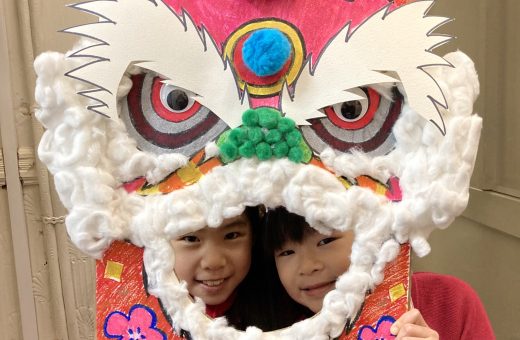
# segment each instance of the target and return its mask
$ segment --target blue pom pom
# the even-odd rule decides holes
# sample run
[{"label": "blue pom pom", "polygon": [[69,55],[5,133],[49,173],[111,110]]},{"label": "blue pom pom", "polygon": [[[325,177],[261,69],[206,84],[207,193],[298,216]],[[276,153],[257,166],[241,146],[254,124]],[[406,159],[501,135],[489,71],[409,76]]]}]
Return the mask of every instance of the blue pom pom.
[{"label": "blue pom pom", "polygon": [[291,45],[288,39],[282,32],[277,29],[262,29],[256,31],[250,35],[243,45],[242,52],[243,61],[248,68],[258,76],[263,77],[273,75],[280,71],[288,60],[291,54]]}]

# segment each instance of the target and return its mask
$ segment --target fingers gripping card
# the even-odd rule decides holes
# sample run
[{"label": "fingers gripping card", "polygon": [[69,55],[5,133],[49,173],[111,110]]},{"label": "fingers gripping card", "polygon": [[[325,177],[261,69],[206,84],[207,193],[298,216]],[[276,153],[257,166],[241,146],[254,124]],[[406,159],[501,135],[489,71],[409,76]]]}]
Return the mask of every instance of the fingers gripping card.
[{"label": "fingers gripping card", "polygon": [[481,118],[471,113],[480,88],[472,60],[460,51],[440,57],[433,50],[452,38],[436,31],[450,19],[429,15],[433,0],[317,0],[115,0],[95,0],[70,5],[74,9],[90,14],[98,20],[63,30],[78,37],[78,43],[66,54],[47,52],[36,58],[38,118],[47,129],[38,148],[39,156],[54,176],[57,191],[68,212],[66,223],[71,240],[79,249],[99,260],[97,270],[97,337],[128,339],[170,339],[309,338],[330,337],[370,339],[384,334],[408,305],[409,248],[421,257],[430,252],[428,237],[433,230],[446,228],[465,208],[481,129]]}]

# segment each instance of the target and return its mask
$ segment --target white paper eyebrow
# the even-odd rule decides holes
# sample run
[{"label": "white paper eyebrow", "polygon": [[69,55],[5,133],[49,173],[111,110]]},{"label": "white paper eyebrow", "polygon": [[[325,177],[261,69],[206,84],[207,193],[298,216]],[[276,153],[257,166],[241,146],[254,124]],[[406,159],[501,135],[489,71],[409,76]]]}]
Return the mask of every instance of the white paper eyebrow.
[{"label": "white paper eyebrow", "polygon": [[77,4],[72,7],[99,17],[99,22],[70,28],[63,31],[96,40],[93,45],[74,52],[69,57],[87,58],[87,62],[80,67],[68,72],[67,76],[89,83],[92,87],[78,93],[94,100],[95,104],[88,106],[90,110],[111,117],[117,117],[117,101],[116,94],[121,79],[128,66],[132,64],[151,70],[167,78],[166,82],[190,91],[196,94],[195,99],[215,113],[232,128],[240,125],[242,112],[248,108],[247,95],[241,96],[233,73],[227,62],[223,60],[214,43],[204,28],[198,30],[187,14],[178,15],[161,1],[125,0],[127,1],[94,1]]},{"label": "white paper eyebrow", "polygon": [[[431,66],[452,66],[449,62],[433,53],[433,49],[451,40],[452,36],[431,34],[431,32],[451,20],[443,17],[425,16],[433,4],[433,0],[425,0],[411,3],[398,8],[389,13],[390,5],[377,12],[350,33],[349,24],[336,35],[322,53],[314,66],[308,61],[308,71],[301,74],[297,81],[293,95],[285,86],[282,98],[282,111],[301,125],[308,125],[307,119],[324,117],[318,109],[344,101],[358,100],[357,96],[347,90],[357,87],[380,83],[401,82],[405,90],[409,104],[417,113],[435,124],[444,135],[445,127],[438,106],[447,109],[446,99],[434,78],[429,75],[425,69]],[[398,79],[382,73],[383,70],[397,75]]]}]

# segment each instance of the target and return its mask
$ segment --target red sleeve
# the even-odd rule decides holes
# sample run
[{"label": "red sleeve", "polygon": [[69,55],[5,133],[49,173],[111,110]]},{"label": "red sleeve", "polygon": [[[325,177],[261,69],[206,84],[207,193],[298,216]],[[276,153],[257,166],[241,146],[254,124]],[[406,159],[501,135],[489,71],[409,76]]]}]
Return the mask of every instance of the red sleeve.
[{"label": "red sleeve", "polygon": [[438,332],[441,340],[464,339],[495,339],[491,325],[481,302],[475,291],[466,283],[452,276],[424,272],[412,274],[412,299],[414,307],[418,309],[429,326]]}]

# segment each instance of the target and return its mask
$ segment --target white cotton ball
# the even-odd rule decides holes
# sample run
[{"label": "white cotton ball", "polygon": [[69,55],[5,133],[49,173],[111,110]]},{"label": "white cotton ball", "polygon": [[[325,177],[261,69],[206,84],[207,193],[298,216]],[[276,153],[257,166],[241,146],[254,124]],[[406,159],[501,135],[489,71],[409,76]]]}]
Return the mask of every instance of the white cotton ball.
[{"label": "white cotton ball", "polygon": [[218,157],[220,154],[220,150],[218,146],[215,142],[211,142],[207,144],[205,148],[205,156],[206,156],[205,160],[207,160],[213,157]]},{"label": "white cotton ball", "polygon": [[438,145],[442,140],[442,138],[444,138],[443,134],[440,132],[437,126],[432,123],[428,124],[424,127],[423,134],[421,139],[422,145],[423,143],[425,147],[434,147]]},{"label": "white cotton ball", "polygon": [[362,266],[370,266],[373,264],[374,260],[374,254],[366,249],[366,247],[360,247],[356,244],[353,244],[352,249],[351,257],[351,261],[357,265]]},{"label": "white cotton ball", "polygon": [[[86,202],[90,204],[109,205],[114,199],[114,189],[117,184],[111,175],[102,170],[90,167],[81,167],[75,170],[78,180],[75,184],[76,188],[81,187],[84,193],[83,196]],[[96,183],[96,185],[92,185],[92,183]]]},{"label": "white cotton ball", "polygon": [[201,201],[191,196],[189,191],[183,191],[179,190],[168,195],[168,199],[161,201],[161,204],[159,208],[159,214],[161,210],[169,216],[168,223],[164,229],[166,233],[172,237],[180,236],[180,235],[197,230],[206,226],[206,212]]},{"label": "white cotton ball", "polygon": [[163,179],[168,175],[174,171],[184,166],[188,163],[189,159],[185,156],[181,154],[175,153],[165,154],[158,155],[155,159],[155,167],[152,169],[146,172],[146,177],[148,182],[153,184],[157,183]]},{"label": "white cotton ball", "polygon": [[[149,273],[149,277],[156,283],[166,281],[160,276],[166,276],[166,278],[173,278],[174,273],[173,271],[175,259],[175,255],[173,249],[168,240],[167,240],[161,235],[155,235],[155,237],[150,237],[147,241],[145,249],[144,247],[143,260],[146,268],[146,272]],[[184,287],[180,286],[182,291]],[[176,294],[179,294],[178,288]],[[157,289],[161,289],[158,285]]]},{"label": "white cotton ball", "polygon": [[[470,102],[474,102],[480,93],[480,85],[474,63],[467,55],[460,51],[458,51],[446,54],[443,58],[456,67],[445,70],[447,81],[451,88],[458,86],[466,89],[464,92],[467,98]],[[469,110],[469,112],[461,111],[462,114],[471,114],[473,110]],[[462,99],[462,95],[458,97]]]},{"label": "white cotton ball", "polygon": [[48,164],[49,168],[56,167],[70,167],[85,162],[85,157],[88,153],[88,149],[93,143],[89,130],[82,130],[78,131],[66,125],[62,124],[53,131],[51,133],[52,139],[52,151],[54,154],[53,164]]},{"label": "white cotton ball", "polygon": [[[121,158],[116,155],[118,150],[117,147],[117,143],[114,144],[114,153],[108,155],[110,160],[114,166],[113,175],[122,182],[129,181],[142,176],[155,167],[156,163],[156,156],[133,148],[133,153],[131,147],[125,144],[118,144],[121,146],[120,151]],[[109,150],[113,150],[111,146],[108,146]],[[122,155],[127,155],[127,158],[123,158]]]},{"label": "white cotton ball", "polygon": [[77,177],[72,173],[68,171],[62,171],[55,173],[54,178],[55,187],[60,199],[64,206],[68,209],[72,209],[73,203],[78,201],[83,202],[85,201],[83,191],[79,192],[76,188]]},{"label": "white cotton ball", "polygon": [[112,220],[109,213],[100,210],[96,211],[89,207],[84,207],[82,208],[75,208],[66,216],[66,226],[72,242],[82,251],[96,258],[100,258],[105,250],[111,243],[114,237],[110,237],[102,232],[102,230],[110,230],[112,225]]},{"label": "white cotton ball", "polygon": [[41,54],[37,56],[34,62],[34,68],[39,80],[48,81],[61,76],[64,74],[65,57],[63,54],[56,52],[47,52]]},{"label": "white cotton ball", "polygon": [[216,318],[209,326],[206,333],[208,338],[213,339],[221,339],[226,331],[227,321],[224,317],[219,317],[221,318]]},{"label": "white cotton ball", "polygon": [[56,104],[59,106],[64,108],[70,105],[74,100],[77,94],[77,91],[74,86],[70,79],[62,77],[55,79],[53,86],[56,93]]},{"label": "white cotton ball", "polygon": [[41,161],[46,164],[49,169],[53,174],[59,169],[55,169],[50,166],[53,162],[55,155],[53,147],[54,141],[53,134],[51,131],[47,131],[43,134],[38,147],[38,156]]},{"label": "white cotton ball", "polygon": [[407,155],[414,152],[422,147],[421,143],[417,142],[421,140],[422,132],[426,124],[431,124],[416,112],[407,104],[403,105],[400,117],[395,124],[393,128],[393,133],[396,139],[396,144],[399,150],[402,154]]},{"label": "white cotton ball", "polygon": [[[144,158],[143,153],[137,149],[137,143],[133,139],[129,138],[126,133],[117,135],[113,132],[110,134],[116,138],[109,139],[107,146],[106,155],[109,159],[116,167],[120,166],[124,166],[128,167],[128,165],[121,165],[124,163],[131,162],[132,156],[138,155],[137,156],[142,159]],[[131,169],[125,169],[127,171]]]},{"label": "white cotton ball", "polygon": [[394,239],[390,239],[385,242],[382,245],[378,255],[378,262],[384,263],[384,262],[388,263],[396,259],[398,255],[400,250],[400,246],[398,242],[397,243]]},{"label": "white cotton ball", "polygon": [[396,259],[398,255],[400,250],[400,244],[393,239],[389,239],[383,243],[380,250],[377,255],[376,263],[374,265],[371,270],[371,276],[372,274],[374,284],[377,285],[381,283],[384,279],[384,270],[387,264],[388,263]]},{"label": "white cotton ball", "polygon": [[431,249],[430,245],[429,244],[425,238],[421,236],[416,236],[418,237],[412,237],[410,241],[411,246],[414,251],[419,257],[423,257],[430,253]]},{"label": "white cotton ball", "polygon": [[225,219],[232,218],[238,216],[244,212],[245,206],[244,206],[240,204],[238,206],[234,206],[224,207],[222,211],[222,215]]},{"label": "white cotton ball", "polygon": [[242,339],[253,340],[261,339],[262,337],[262,331],[259,329],[255,327],[249,326],[251,327],[247,327],[245,333],[243,333]]},{"label": "white cotton ball", "polygon": [[55,92],[51,84],[43,84],[42,85],[43,81],[37,82],[35,92],[35,99],[38,104],[40,109],[36,111],[36,117],[44,126],[49,128],[53,127],[61,121],[57,120],[51,123],[51,118],[53,117],[53,113],[51,109],[55,108],[57,105],[57,97]]},{"label": "white cotton ball", "polygon": [[344,296],[341,292],[336,289],[328,293],[324,298],[323,302],[323,306],[327,306],[327,310],[330,314],[328,315],[341,316],[344,320],[344,317],[348,314],[349,310],[348,311],[347,306],[344,301]]},{"label": "white cotton ball", "polygon": [[78,106],[69,106],[63,111],[62,120],[63,123],[73,128],[78,129],[87,124],[92,124],[94,119],[95,120],[99,119],[98,115],[93,114],[82,107]]},{"label": "white cotton ball", "polygon": [[334,163],[335,159],[337,156],[332,148],[328,147],[327,147],[321,152],[320,156],[319,154],[321,160],[327,167],[332,168]]},{"label": "white cotton ball", "polygon": [[365,292],[369,289],[371,278],[369,274],[361,267],[356,265],[351,265],[348,272],[348,275],[342,275],[337,282],[336,286],[340,291],[345,292]]}]

